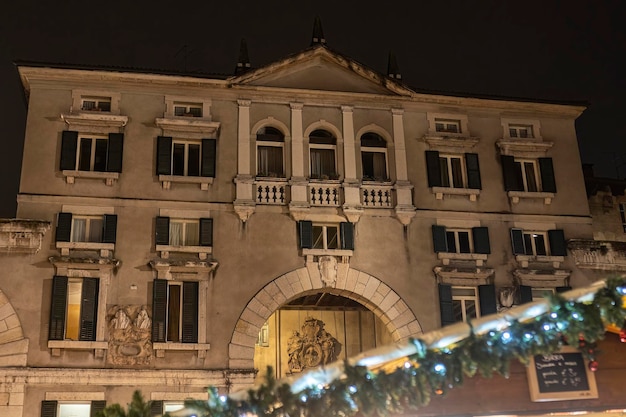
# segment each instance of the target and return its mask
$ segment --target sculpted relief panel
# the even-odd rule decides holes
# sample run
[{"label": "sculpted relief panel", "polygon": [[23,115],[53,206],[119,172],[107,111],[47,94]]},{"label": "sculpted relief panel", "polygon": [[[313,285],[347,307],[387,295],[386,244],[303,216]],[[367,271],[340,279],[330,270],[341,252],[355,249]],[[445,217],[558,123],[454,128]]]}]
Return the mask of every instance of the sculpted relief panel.
[{"label": "sculpted relief panel", "polygon": [[324,329],[325,323],[322,321],[308,316],[300,331],[294,330],[292,335],[288,341],[288,351],[289,359],[288,361],[289,373],[297,373],[307,369],[330,363],[336,360],[341,350],[341,343],[334,337]]},{"label": "sculpted relief panel", "polygon": [[107,362],[114,365],[149,365],[153,357],[153,353],[151,339],[151,321],[146,306],[134,306],[114,306],[110,308],[107,313],[109,336],[109,344],[107,356]]}]

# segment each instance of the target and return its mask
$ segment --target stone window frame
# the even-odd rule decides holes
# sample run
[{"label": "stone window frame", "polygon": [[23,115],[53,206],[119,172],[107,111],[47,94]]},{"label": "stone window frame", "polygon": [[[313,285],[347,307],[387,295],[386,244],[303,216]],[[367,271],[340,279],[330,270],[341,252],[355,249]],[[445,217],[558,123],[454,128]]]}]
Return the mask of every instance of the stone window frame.
[{"label": "stone window frame", "polygon": [[[121,93],[116,91],[106,90],[74,89],[72,92],[72,104],[70,109],[70,113],[83,113],[87,114],[100,113],[112,115],[120,115],[120,109]],[[82,110],[82,101],[87,98],[108,98],[110,101],[110,111],[106,112],[99,112],[92,110]]]},{"label": "stone window frame", "polygon": [[[211,121],[212,117],[211,111],[212,103],[212,99],[204,97],[197,97],[181,95],[164,95],[165,110],[162,118],[188,119],[197,121],[200,120]],[[175,116],[175,109],[176,105],[197,106],[201,107],[202,111],[202,117]]]},{"label": "stone window frame", "polygon": [[[428,132],[426,136],[444,138],[442,137],[459,138],[468,138],[470,137],[468,125],[468,115],[461,113],[450,113],[428,112],[426,115],[428,123]],[[460,128],[460,132],[444,132],[436,130],[436,124],[438,120],[445,120],[458,122]]]}]

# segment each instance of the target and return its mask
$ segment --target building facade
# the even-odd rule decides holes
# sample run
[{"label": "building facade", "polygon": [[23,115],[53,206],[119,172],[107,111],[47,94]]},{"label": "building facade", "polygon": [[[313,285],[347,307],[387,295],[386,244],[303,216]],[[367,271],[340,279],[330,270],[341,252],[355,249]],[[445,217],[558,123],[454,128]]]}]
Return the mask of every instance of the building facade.
[{"label": "building facade", "polygon": [[[155,415],[174,409],[186,398],[205,398],[207,384],[232,393],[259,381],[269,364],[279,378],[395,341],[402,341],[450,323],[493,313],[551,292],[590,284],[597,276],[578,266],[567,242],[594,238],[578,150],[574,122],[585,108],[577,104],[425,93],[402,84],[398,73],[382,75],[327,47],[320,37],[307,49],[255,70],[244,59],[233,77],[25,63],[17,66],[29,102],[17,217],[30,220],[5,220],[0,229],[3,268],[0,279],[0,414],[7,417],[89,415],[109,403],[127,403],[134,388],[155,402]],[[519,395],[500,407],[512,410],[542,410],[542,405]],[[581,406],[615,406],[617,399],[611,396]],[[456,414],[434,406],[432,415]],[[553,410],[568,407],[564,402],[549,404]]]}]

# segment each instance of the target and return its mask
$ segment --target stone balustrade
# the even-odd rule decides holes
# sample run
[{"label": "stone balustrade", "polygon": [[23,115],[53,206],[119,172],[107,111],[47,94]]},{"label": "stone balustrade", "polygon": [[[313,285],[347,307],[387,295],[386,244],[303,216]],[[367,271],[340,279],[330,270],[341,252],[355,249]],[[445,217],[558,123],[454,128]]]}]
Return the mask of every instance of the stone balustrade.
[{"label": "stone balustrade", "polygon": [[389,208],[393,207],[393,201],[392,192],[393,186],[385,184],[363,184],[361,187],[361,202],[363,207],[372,208]]}]

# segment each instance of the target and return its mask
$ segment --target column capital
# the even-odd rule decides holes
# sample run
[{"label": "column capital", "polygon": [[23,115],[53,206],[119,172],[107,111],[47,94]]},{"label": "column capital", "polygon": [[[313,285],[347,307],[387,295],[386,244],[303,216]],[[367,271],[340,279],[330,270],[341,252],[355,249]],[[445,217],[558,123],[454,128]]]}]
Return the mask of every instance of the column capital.
[{"label": "column capital", "polygon": [[290,108],[293,110],[302,110],[303,108],[303,103],[297,102],[294,102],[290,103]]},{"label": "column capital", "polygon": [[393,115],[403,115],[404,111],[404,109],[402,108],[392,108],[391,111]]},{"label": "column capital", "polygon": [[249,107],[251,104],[251,100],[249,99],[238,99],[237,102],[240,108],[241,107]]},{"label": "column capital", "polygon": [[349,113],[353,112],[353,106],[346,105],[342,105],[341,108],[342,112],[345,113]]}]

